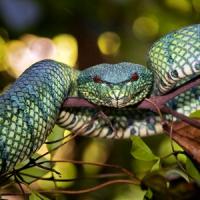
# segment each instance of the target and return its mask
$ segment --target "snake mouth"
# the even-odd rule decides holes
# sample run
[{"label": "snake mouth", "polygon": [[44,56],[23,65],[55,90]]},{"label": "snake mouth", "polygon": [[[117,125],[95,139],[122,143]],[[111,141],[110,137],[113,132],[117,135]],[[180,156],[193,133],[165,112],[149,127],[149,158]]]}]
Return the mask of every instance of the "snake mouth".
[{"label": "snake mouth", "polygon": [[112,107],[120,108],[128,106],[131,101],[131,97],[129,95],[128,97],[124,97],[119,99],[112,99],[111,102]]},{"label": "snake mouth", "polygon": [[120,97],[120,98],[118,97],[112,98],[110,102],[110,106],[117,108],[120,108],[128,106],[137,104],[138,103],[143,100],[146,96],[148,92],[144,88],[143,93],[141,90],[127,96]]}]

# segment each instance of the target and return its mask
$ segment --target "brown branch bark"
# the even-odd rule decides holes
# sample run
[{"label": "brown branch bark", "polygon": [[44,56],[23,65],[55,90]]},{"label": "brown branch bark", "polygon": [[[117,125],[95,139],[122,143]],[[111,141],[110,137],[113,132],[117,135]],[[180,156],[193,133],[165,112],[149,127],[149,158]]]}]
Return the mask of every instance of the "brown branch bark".
[{"label": "brown branch bark", "polygon": [[[200,76],[197,77],[180,86],[175,89],[169,93],[165,95],[159,96],[153,96],[149,99],[152,101],[161,109],[166,103],[182,93],[186,92],[187,91],[192,88],[196,87],[200,85]],[[136,107],[138,108],[147,109],[151,109],[149,110],[155,111],[155,110],[154,106],[153,108],[149,101],[144,100]]]},{"label": "brown branch bark", "polygon": [[[165,95],[159,96],[152,96],[148,99],[150,100],[156,104],[160,109],[169,101],[175,97],[188,90],[194,87],[196,87],[200,85],[200,76],[199,76],[195,78],[177,88],[169,93]],[[64,108],[75,107],[82,107],[93,108],[97,109],[99,107],[89,102],[85,99],[77,97],[68,97],[64,102],[62,107]],[[139,103],[135,108],[144,109],[149,109],[153,111],[156,111],[154,106],[148,101],[145,99]]]},{"label": "brown branch bark", "polygon": [[[141,109],[145,109],[150,110],[157,113],[159,112],[159,110],[165,113],[170,114],[195,127],[200,128],[200,122],[196,120],[188,118],[188,117],[174,111],[166,106],[166,103],[182,93],[194,87],[197,87],[200,83],[200,76],[199,76],[195,78],[177,88],[169,93],[165,95],[159,96],[152,96],[148,99],[145,99],[138,104],[139,105],[134,106],[134,108]],[[83,107],[95,109],[100,109],[100,107],[89,102],[85,99],[77,97],[70,97],[64,101],[62,108],[77,107]]]},{"label": "brown branch bark", "polygon": [[198,129],[187,124],[188,123],[180,122],[176,122],[172,125],[171,125],[167,123],[163,125],[163,127],[166,133],[183,148],[188,155],[189,155],[196,161],[200,164],[200,129]]}]

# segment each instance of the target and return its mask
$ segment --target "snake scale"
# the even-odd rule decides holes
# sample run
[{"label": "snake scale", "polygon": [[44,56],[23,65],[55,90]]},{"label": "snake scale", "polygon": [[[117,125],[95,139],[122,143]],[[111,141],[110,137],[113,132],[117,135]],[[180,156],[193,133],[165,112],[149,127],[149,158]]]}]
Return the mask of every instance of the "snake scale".
[{"label": "snake scale", "polygon": [[[0,174],[4,173],[10,170],[18,163],[30,157],[45,141],[48,135],[56,123],[62,127],[75,132],[86,126],[83,135],[111,138],[128,138],[132,135],[137,135],[142,136],[162,133],[162,127],[160,123],[160,117],[152,112],[145,110],[138,110],[134,108],[135,104],[152,95],[161,95],[165,94],[177,86],[200,74],[200,25],[192,25],[168,34],[153,44],[149,52],[148,68],[140,65],[126,62],[115,64],[102,64],[91,67],[82,71],[75,70],[61,63],[51,60],[45,60],[35,63],[24,72],[9,89],[0,96]],[[169,102],[168,106],[181,113],[188,115],[192,112],[200,108],[200,86],[180,95]],[[69,108],[61,109],[63,101],[70,96],[74,96],[84,98],[96,105],[100,106],[107,116],[112,125],[116,130],[115,132],[103,118],[94,118],[97,111],[87,108]],[[93,123],[88,123],[93,119]]]}]

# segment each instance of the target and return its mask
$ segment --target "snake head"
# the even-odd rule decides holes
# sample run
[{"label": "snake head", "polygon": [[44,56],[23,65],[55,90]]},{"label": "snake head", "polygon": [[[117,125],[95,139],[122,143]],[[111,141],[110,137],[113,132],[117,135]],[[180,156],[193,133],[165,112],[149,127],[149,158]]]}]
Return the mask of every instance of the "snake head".
[{"label": "snake head", "polygon": [[144,99],[148,95],[150,94],[153,84],[153,74],[150,70],[143,66],[131,63],[123,62],[124,63],[112,64],[102,64],[91,67],[86,69],[81,72],[77,80],[78,86],[78,90],[79,96],[86,99],[94,104],[103,106],[114,107],[118,108],[136,104]]}]

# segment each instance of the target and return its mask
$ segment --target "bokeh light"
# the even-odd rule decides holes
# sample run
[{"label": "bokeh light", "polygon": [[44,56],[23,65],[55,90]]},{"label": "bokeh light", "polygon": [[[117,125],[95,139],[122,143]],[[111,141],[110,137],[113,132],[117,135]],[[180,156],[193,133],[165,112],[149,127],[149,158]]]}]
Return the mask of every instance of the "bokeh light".
[{"label": "bokeh light", "polygon": [[62,62],[70,66],[74,66],[76,63],[78,55],[78,46],[77,41],[75,37],[69,34],[60,34],[53,38],[53,41],[56,47],[56,52],[55,57],[54,57],[56,61]]},{"label": "bokeh light", "polygon": [[4,40],[2,40],[4,39],[0,37],[0,71],[2,71],[6,70],[7,66],[5,65],[5,61],[6,49],[6,45]]},{"label": "bokeh light", "polygon": [[[109,154],[108,155],[109,150],[108,146],[104,142],[100,140],[94,139],[87,145],[87,147],[83,153],[83,157],[82,160],[86,162],[93,162],[102,163],[106,162],[107,159]],[[99,172],[102,167],[90,165],[85,165],[83,166],[85,174],[95,174]]]},{"label": "bokeh light", "polygon": [[8,72],[15,77],[18,77],[28,66],[32,64],[31,60],[31,55],[30,51],[26,48],[26,44],[24,42],[17,40],[12,40],[14,41],[10,41],[7,45],[7,60],[6,58],[7,63],[10,68],[10,69]]},{"label": "bokeh light", "polygon": [[147,17],[141,16],[134,21],[133,25],[132,29],[133,28],[134,35],[139,39],[142,40],[151,40],[156,37],[159,32],[159,26],[158,21],[156,17]]},{"label": "bokeh light", "polygon": [[7,43],[7,60],[6,60],[9,67],[10,68],[9,73],[15,77],[17,77],[23,73],[25,69],[27,69],[29,66],[38,61],[49,58],[53,58],[55,47],[53,43],[50,39],[46,38],[38,37],[29,35],[21,38],[23,39],[19,40],[11,40],[11,41]]},{"label": "bokeh light", "polygon": [[171,8],[177,10],[181,12],[188,13],[192,11],[192,7],[189,1],[187,0],[175,0],[177,1],[171,0],[165,0],[166,5]]},{"label": "bokeh light", "polygon": [[[66,180],[76,178],[77,174],[77,171],[75,165],[71,163],[63,162],[57,162],[53,168],[53,170],[54,170],[61,174],[53,173],[54,180],[55,179],[60,181],[44,180],[39,180],[38,179],[37,184],[40,189],[49,190],[57,188],[66,188],[71,186],[75,182],[71,181],[63,181]],[[52,178],[52,172],[49,171],[48,173],[43,176],[43,178]]]},{"label": "bokeh light", "polygon": [[113,32],[105,32],[101,34],[100,35],[98,38],[98,43],[97,41],[99,49],[100,50],[102,54],[107,55],[113,55],[117,54],[117,53],[119,50],[121,42],[120,38],[118,34]]},{"label": "bokeh light", "polygon": [[[16,78],[24,72],[28,67],[34,63],[44,59],[53,59],[64,63],[70,66],[74,66],[76,63],[78,55],[78,45],[76,39],[71,35],[65,34],[57,35],[52,39],[44,37],[40,37],[28,34],[21,37],[20,40],[12,40],[8,42],[5,46],[7,46],[6,57],[6,63],[9,67],[9,73]],[[1,40],[0,42],[0,49],[1,47]]]}]

